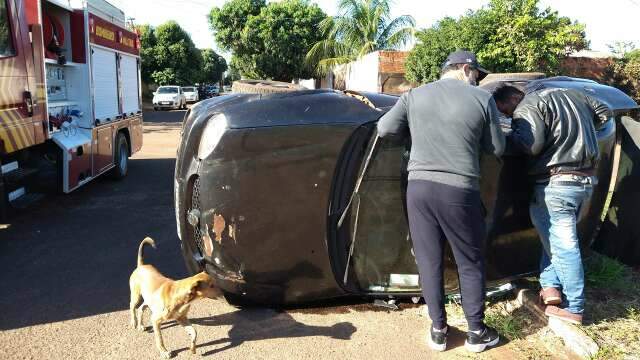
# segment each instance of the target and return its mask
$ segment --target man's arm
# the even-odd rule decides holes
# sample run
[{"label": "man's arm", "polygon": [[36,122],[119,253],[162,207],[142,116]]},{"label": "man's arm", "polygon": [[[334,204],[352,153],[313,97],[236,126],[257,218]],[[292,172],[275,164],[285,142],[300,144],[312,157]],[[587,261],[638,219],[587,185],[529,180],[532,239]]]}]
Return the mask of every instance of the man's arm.
[{"label": "man's arm", "polygon": [[596,129],[600,126],[605,123],[612,114],[608,106],[595,98],[585,94],[587,102],[594,112],[596,116],[594,118],[594,124]]},{"label": "man's arm", "polygon": [[530,94],[525,96],[514,113],[512,121],[512,133],[510,137],[512,144],[525,153],[531,155],[538,155],[541,151],[545,142],[546,125],[545,118],[548,112],[546,105],[536,94]]},{"label": "man's arm", "polygon": [[408,113],[407,98],[410,92],[407,92],[401,96],[395,105],[385,115],[380,118],[377,125],[378,135],[383,138],[389,136],[403,136],[408,134]]},{"label": "man's arm", "polygon": [[483,131],[482,143],[483,151],[488,154],[492,154],[497,157],[501,157],[505,150],[505,137],[501,129],[499,121],[499,113],[495,101],[492,96],[489,101],[487,112],[486,124]]}]

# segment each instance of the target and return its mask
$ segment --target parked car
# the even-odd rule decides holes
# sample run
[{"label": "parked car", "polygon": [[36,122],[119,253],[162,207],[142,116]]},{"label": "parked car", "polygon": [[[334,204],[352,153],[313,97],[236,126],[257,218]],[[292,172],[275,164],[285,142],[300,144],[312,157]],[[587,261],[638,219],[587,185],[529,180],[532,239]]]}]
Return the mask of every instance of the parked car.
[{"label": "parked car", "polygon": [[[398,98],[394,96],[326,90],[310,90],[275,94],[234,94],[205,101],[194,106],[185,120],[177,158],[175,176],[175,210],[184,261],[191,272],[205,270],[216,277],[230,301],[275,304],[297,303],[351,295],[408,297],[421,296],[417,269],[409,235],[406,211],[407,164],[410,144],[376,137],[376,124],[379,118],[394,105]],[[541,246],[535,230],[530,223],[528,210],[530,183],[526,176],[526,161],[520,155],[508,155],[500,161],[489,156],[482,159],[483,176],[481,188],[489,234],[487,242],[487,279],[489,288],[537,272]],[[614,151],[622,120],[638,119],[638,104],[619,90],[590,81],[563,77],[529,81],[508,81],[528,91],[544,88],[577,88],[609,104],[615,115],[597,130],[601,155],[597,171],[599,180],[578,224],[583,246],[590,246],[600,226],[615,162],[619,160]],[[445,288],[451,293],[458,290],[457,276],[451,252],[446,250]]]},{"label": "parked car", "polygon": [[186,100],[185,96],[181,87],[177,86],[161,86],[154,92],[153,101],[154,110],[170,108],[168,109],[186,109]]},{"label": "parked car", "polygon": [[183,92],[187,103],[194,103],[199,101],[199,96],[198,92],[196,88],[192,86],[188,86],[186,87],[182,87]]},{"label": "parked car", "polygon": [[220,92],[218,85],[210,85],[206,87],[206,90],[209,97],[212,97],[219,96]]},{"label": "parked car", "polygon": [[223,87],[223,91],[226,93],[230,93],[232,90],[232,86],[230,85],[224,85]]}]

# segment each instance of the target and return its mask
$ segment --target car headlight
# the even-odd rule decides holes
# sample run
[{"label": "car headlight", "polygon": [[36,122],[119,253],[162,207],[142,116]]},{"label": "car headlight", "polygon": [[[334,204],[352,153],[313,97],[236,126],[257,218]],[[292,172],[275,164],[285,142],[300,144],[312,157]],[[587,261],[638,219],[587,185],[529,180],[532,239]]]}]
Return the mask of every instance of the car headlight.
[{"label": "car headlight", "polygon": [[227,120],[224,114],[219,114],[210,119],[203,132],[200,142],[198,150],[198,158],[201,159],[207,158],[212,153],[219,142],[224,133],[227,129],[228,125]]}]

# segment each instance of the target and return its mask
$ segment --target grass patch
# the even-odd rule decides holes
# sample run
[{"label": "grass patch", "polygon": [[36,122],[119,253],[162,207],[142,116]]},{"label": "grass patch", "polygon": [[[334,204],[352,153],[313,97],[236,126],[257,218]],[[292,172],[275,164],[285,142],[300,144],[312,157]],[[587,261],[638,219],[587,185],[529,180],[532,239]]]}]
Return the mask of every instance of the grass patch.
[{"label": "grass patch", "polygon": [[613,259],[595,253],[585,260],[586,296],[586,324],[583,328],[589,336],[597,342],[602,349],[593,359],[628,359],[637,358],[640,353],[640,273]]},{"label": "grass patch", "polygon": [[512,341],[518,339],[522,339],[525,335],[523,331],[524,321],[521,317],[505,312],[490,311],[485,316],[485,323],[489,326],[495,328],[498,332],[501,335]]},{"label": "grass patch", "polygon": [[592,254],[585,262],[585,278],[587,286],[603,289],[623,290],[629,286],[629,279],[631,275],[631,269],[625,265],[615,260],[608,257],[596,254]]}]

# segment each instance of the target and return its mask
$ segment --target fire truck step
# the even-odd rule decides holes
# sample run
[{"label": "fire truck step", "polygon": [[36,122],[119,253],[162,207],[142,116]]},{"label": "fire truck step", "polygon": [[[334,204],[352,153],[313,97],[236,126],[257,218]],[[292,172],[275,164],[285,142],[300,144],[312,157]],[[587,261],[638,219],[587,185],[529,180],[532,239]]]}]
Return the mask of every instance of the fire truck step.
[{"label": "fire truck step", "polygon": [[5,186],[5,191],[10,193],[16,190],[25,185],[25,182],[32,176],[38,172],[38,169],[22,168],[18,168],[3,175]]},{"label": "fire truck step", "polygon": [[44,194],[36,193],[26,193],[20,197],[15,200],[10,202],[11,206],[12,207],[18,209],[24,209],[36,203],[41,200],[44,196]]}]

